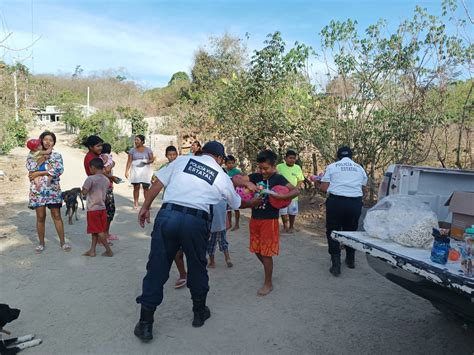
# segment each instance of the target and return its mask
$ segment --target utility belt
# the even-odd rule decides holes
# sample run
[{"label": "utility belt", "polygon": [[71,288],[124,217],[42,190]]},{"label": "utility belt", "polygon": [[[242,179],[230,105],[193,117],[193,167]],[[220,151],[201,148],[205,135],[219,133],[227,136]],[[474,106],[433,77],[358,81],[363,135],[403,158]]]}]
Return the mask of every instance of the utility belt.
[{"label": "utility belt", "polygon": [[164,203],[160,209],[164,209],[171,210],[198,217],[203,219],[207,221],[210,221],[210,214],[207,212],[202,210],[170,203]]},{"label": "utility belt", "polygon": [[362,196],[356,197],[350,197],[337,195],[331,194],[330,193],[328,199],[333,199],[342,200],[346,199],[353,200],[361,200],[362,198]]}]

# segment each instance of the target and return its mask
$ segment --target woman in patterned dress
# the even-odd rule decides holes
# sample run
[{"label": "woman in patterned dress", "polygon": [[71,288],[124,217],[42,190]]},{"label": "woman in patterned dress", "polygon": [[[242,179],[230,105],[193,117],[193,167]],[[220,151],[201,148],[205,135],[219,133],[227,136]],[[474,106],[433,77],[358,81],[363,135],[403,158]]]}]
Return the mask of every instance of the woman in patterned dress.
[{"label": "woman in patterned dress", "polygon": [[[41,253],[45,247],[45,231],[46,207],[50,209],[52,218],[60,241],[61,248],[65,251],[71,251],[70,245],[65,242],[64,231],[64,227],[60,211],[62,204],[62,199],[60,185],[60,176],[64,170],[63,160],[61,154],[53,150],[49,156],[45,156],[46,167],[46,171],[37,171],[39,166],[44,162],[37,160],[30,154],[28,156],[26,166],[29,172],[30,185],[29,202],[29,208],[34,209],[36,213],[36,224],[39,241],[39,245],[35,249],[36,253]],[[56,137],[54,133],[46,131],[41,134],[39,138],[40,139],[44,150],[53,147],[56,143]],[[40,177],[39,184],[35,184],[34,178]]]}]

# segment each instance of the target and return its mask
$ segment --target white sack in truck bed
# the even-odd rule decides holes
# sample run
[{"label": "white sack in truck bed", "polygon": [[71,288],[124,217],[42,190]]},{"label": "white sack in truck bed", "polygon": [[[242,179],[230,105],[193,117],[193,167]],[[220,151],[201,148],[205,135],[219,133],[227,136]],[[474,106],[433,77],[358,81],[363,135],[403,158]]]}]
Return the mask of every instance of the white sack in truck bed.
[{"label": "white sack in truck bed", "polygon": [[422,248],[431,248],[433,239],[432,235],[432,228],[438,228],[438,222],[436,214],[425,204],[415,197],[404,195],[389,195],[381,200],[372,208],[367,213],[364,223],[364,228],[368,234],[372,237],[385,240],[389,239],[404,246]]}]

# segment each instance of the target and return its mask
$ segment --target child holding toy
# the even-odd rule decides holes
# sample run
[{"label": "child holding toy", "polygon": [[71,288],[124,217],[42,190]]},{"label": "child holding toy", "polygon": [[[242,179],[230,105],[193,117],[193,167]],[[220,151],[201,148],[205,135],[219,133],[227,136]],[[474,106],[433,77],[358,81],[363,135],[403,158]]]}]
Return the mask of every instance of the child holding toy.
[{"label": "child holding toy", "polygon": [[[273,256],[279,255],[279,209],[272,206],[270,202],[269,195],[263,195],[264,200],[262,205],[252,209],[252,214],[249,227],[250,231],[250,251],[255,254],[264,267],[264,283],[257,293],[260,296],[265,296],[273,290],[272,276],[273,272]],[[251,174],[247,176],[237,175],[233,176],[233,181],[236,186],[245,187],[253,191],[258,191],[257,185],[264,186],[266,192],[278,186],[286,186],[288,189],[288,193],[280,194],[272,194],[275,199],[280,200],[290,200],[299,195],[299,190],[288,182],[283,176],[276,173],[276,154],[270,150],[264,150],[258,154],[257,161],[260,172]]]}]

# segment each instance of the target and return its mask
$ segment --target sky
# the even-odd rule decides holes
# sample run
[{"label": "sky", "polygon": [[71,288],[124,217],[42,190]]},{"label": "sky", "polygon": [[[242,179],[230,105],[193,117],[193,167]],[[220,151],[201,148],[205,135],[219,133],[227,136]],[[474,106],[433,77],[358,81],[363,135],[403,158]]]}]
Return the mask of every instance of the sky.
[{"label": "sky", "polygon": [[[125,68],[128,79],[133,80],[146,88],[165,86],[174,72],[181,71],[190,72],[195,51],[207,44],[210,36],[219,36],[226,32],[243,38],[248,34],[247,46],[250,52],[263,46],[266,35],[279,30],[288,46],[297,41],[313,46],[317,52],[320,45],[319,31],[332,20],[344,20],[351,18],[358,21],[360,30],[382,18],[387,19],[389,26],[395,27],[404,19],[410,17],[417,3],[438,15],[441,10],[441,0],[428,1],[392,0],[337,0],[331,1],[305,0],[186,0],[153,1],[127,0],[62,0],[0,0],[0,39],[13,32],[4,44],[12,48],[20,49],[34,42],[34,46],[22,51],[0,51],[0,58],[9,63],[16,59],[21,60],[34,74],[63,74],[72,73],[77,65],[81,65],[85,74],[96,73],[111,69]],[[316,58],[312,63],[312,75],[323,76],[324,64]]]}]

